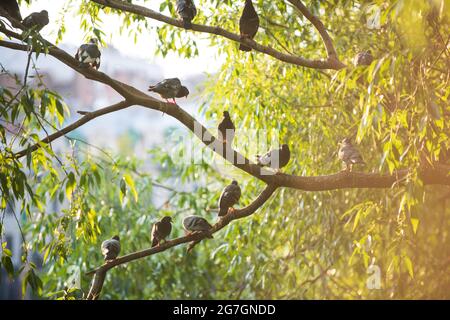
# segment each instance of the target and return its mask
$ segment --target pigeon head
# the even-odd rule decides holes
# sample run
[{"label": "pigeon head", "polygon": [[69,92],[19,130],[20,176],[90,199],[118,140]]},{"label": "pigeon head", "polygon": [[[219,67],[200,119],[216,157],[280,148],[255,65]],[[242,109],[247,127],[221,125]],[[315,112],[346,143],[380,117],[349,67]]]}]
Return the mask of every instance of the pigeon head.
[{"label": "pigeon head", "polygon": [[98,39],[96,38],[91,38],[89,41],[90,43],[95,44],[97,45],[98,43]]},{"label": "pigeon head", "polygon": [[232,183],[234,185],[238,185],[238,182],[235,180],[233,180]]},{"label": "pigeon head", "polygon": [[226,118],[230,118],[230,115],[228,111],[224,111],[223,114],[224,117]]},{"label": "pigeon head", "polygon": [[115,237],[114,235],[112,239],[119,241],[120,241],[120,237],[117,235],[115,235]]},{"label": "pigeon head", "polygon": [[45,16],[43,15],[48,16],[48,11],[46,10],[43,10],[39,13],[43,16]]},{"label": "pigeon head", "polygon": [[185,97],[187,97],[189,94],[189,90],[186,88],[188,87],[182,86],[178,92],[177,95],[178,98]]},{"label": "pigeon head", "polygon": [[289,151],[289,146],[286,144],[284,144],[281,146],[281,150],[284,151]]},{"label": "pigeon head", "polygon": [[167,216],[163,217],[161,221],[165,223],[170,223],[172,222],[172,218],[170,216]]}]

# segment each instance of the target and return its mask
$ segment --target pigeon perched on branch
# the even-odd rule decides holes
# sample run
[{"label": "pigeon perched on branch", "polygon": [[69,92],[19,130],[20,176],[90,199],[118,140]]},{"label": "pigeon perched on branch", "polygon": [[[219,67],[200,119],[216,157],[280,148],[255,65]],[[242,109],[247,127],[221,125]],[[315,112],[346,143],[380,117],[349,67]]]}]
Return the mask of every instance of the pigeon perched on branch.
[{"label": "pigeon perched on branch", "polygon": [[210,230],[212,227],[207,220],[199,216],[192,215],[185,217],[182,222],[183,226],[183,227],[188,233],[189,234],[196,232],[206,232],[208,238],[213,238],[212,233],[211,235]]},{"label": "pigeon perched on branch", "polygon": [[369,66],[373,62],[374,58],[370,50],[366,50],[368,51],[363,51],[357,54],[356,55],[353,62],[355,66]]},{"label": "pigeon perched on branch", "polygon": [[116,259],[119,254],[121,249],[120,240],[119,236],[115,235],[112,239],[106,240],[102,243],[101,248],[102,254],[104,257],[105,261],[113,260]]},{"label": "pigeon perched on branch", "polygon": [[218,135],[219,139],[223,141],[225,143],[229,143],[229,145],[231,145],[235,135],[235,127],[230,117],[230,115],[228,111],[224,111],[223,114],[223,119],[218,126]]},{"label": "pigeon perched on branch", "polygon": [[148,91],[157,93],[169,103],[168,99],[173,99],[173,103],[176,104],[175,98],[187,97],[189,94],[189,90],[184,86],[182,86],[181,81],[177,78],[169,78],[171,79],[166,79],[160,82],[153,86],[149,86]]},{"label": "pigeon perched on branch", "polygon": [[[240,20],[239,24],[240,28],[240,35],[241,39],[246,38],[253,39],[257,32],[259,27],[259,18],[256,12],[251,0],[245,0],[245,4]],[[244,44],[240,44],[239,50],[244,51],[251,51],[252,49]]]},{"label": "pigeon perched on branch", "polygon": [[228,212],[230,210],[234,211],[233,207],[236,203],[237,204],[241,196],[241,189],[236,180],[233,180],[232,183],[224,188],[221,195],[219,199],[219,211],[218,215],[221,216],[225,216]]},{"label": "pigeon perched on branch", "polygon": [[352,171],[352,166],[355,164],[365,164],[359,152],[352,144],[350,139],[348,138],[344,138],[340,144],[339,143],[340,146],[338,154],[339,159],[341,160],[345,163],[347,172],[348,171]]},{"label": "pigeon perched on branch", "polygon": [[1,8],[7,12],[10,16],[16,20],[21,21],[22,21],[22,18],[17,0],[1,0],[0,3],[0,8]]},{"label": "pigeon perched on branch", "polygon": [[36,28],[37,33],[38,32],[49,23],[49,18],[48,13],[45,9],[40,12],[36,12],[32,13],[24,19],[22,23],[27,29]]},{"label": "pigeon perched on branch", "polygon": [[186,29],[192,29],[192,21],[195,16],[196,16],[197,12],[195,5],[193,0],[177,0],[176,3],[176,10],[183,22],[183,27]]},{"label": "pigeon perched on branch", "polygon": [[152,247],[154,247],[158,245],[160,245],[163,240],[170,235],[172,228],[171,221],[172,223],[172,219],[170,216],[166,216],[161,219],[162,220],[157,222],[153,225],[151,234],[152,238]]},{"label": "pigeon perched on branch", "polygon": [[98,70],[100,66],[100,61],[101,53],[97,45],[97,39],[93,38],[91,39],[90,39],[89,43],[81,45],[76,54],[75,57],[76,60],[80,61],[81,66],[89,66],[96,70]]},{"label": "pigeon perched on branch", "polygon": [[257,165],[264,167],[271,167],[277,170],[277,171],[287,165],[290,159],[290,152],[289,148],[287,144],[283,144],[280,149],[276,149],[268,151],[267,153],[261,156],[257,154]]}]

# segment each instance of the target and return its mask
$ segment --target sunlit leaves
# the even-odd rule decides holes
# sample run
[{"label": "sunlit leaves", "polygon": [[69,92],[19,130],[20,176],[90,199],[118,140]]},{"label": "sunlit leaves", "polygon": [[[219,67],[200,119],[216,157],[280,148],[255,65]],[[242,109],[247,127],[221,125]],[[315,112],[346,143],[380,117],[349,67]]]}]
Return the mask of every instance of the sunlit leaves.
[{"label": "sunlit leaves", "polygon": [[41,295],[42,293],[43,284],[41,279],[38,276],[35,271],[35,266],[31,266],[27,272],[26,272],[22,281],[22,295],[25,296],[27,287],[28,285],[31,287],[32,291],[38,295]]},{"label": "sunlit leaves", "polygon": [[[202,47],[196,43],[204,37],[222,57],[216,64],[223,63],[218,73],[211,75],[200,97],[201,111],[214,131],[223,110],[229,110],[238,128],[235,148],[251,158],[259,152],[255,133],[265,130],[263,138],[270,142],[289,142],[293,156],[285,172],[301,175],[323,175],[336,173],[341,167],[336,154],[338,141],[345,136],[353,138],[367,165],[363,172],[395,173],[406,168],[407,176],[387,190],[347,190],[323,192],[301,192],[283,189],[253,216],[228,226],[213,240],[204,241],[188,256],[181,247],[115,270],[115,277],[105,284],[105,298],[319,298],[342,297],[346,298],[415,297],[428,294],[448,298],[444,245],[448,242],[448,213],[445,190],[431,186],[424,187],[420,179],[420,169],[423,164],[432,165],[434,161],[448,162],[449,137],[448,102],[449,95],[447,47],[440,37],[448,30],[442,11],[428,15],[426,2],[408,1],[304,1],[313,13],[321,18],[332,36],[340,57],[349,67],[339,71],[320,71],[296,67],[256,52],[240,53],[236,44],[225,39],[155,23],[149,19],[101,6],[85,0],[74,7],[86,38],[97,37],[104,43],[115,34],[105,23],[107,15],[120,15],[120,31],[130,38],[148,37],[157,43],[157,53],[165,57],[172,52],[187,58],[197,55]],[[21,160],[14,159],[13,153],[36,143],[62,125],[70,113],[59,95],[46,88],[38,79],[29,77],[29,83],[18,93],[8,87],[0,87],[1,142],[0,165],[1,208],[5,209],[10,201],[20,203],[19,215],[26,217],[25,230],[30,247],[42,254],[45,264],[41,274],[50,298],[72,299],[81,295],[76,289],[63,289],[73,266],[87,269],[101,262],[100,241],[120,233],[126,253],[149,247],[151,224],[165,214],[174,217],[173,237],[182,235],[181,220],[185,214],[199,214],[214,222],[217,203],[223,185],[237,175],[244,191],[239,207],[248,204],[261,188],[258,182],[237,170],[218,164],[209,150],[204,152],[207,162],[199,164],[178,161],[187,150],[184,144],[170,145],[171,154],[163,147],[154,147],[141,161],[121,157],[124,150],[97,153],[73,143],[62,151],[44,143]],[[283,1],[261,1],[254,1],[262,23],[255,40],[279,50],[309,58],[324,58],[324,47],[315,29]],[[200,13],[193,22],[215,26],[236,32],[243,1],[196,1]],[[25,284],[39,293],[43,286],[33,265],[12,266],[11,252],[4,246],[1,265],[12,276],[23,275]],[[369,290],[365,287],[368,266],[379,266],[386,278],[386,290]],[[350,62],[355,53],[370,48],[376,59],[370,66],[353,67]],[[163,0],[154,4],[147,0],[142,4],[175,18],[174,1]],[[369,28],[367,10],[380,10],[380,29]],[[40,52],[47,50],[35,33],[28,40]],[[66,27],[62,20],[57,36],[62,41]],[[21,88],[23,80],[12,76],[11,80]],[[444,272],[437,280],[430,276],[435,271]],[[191,136],[197,149],[204,147]]]},{"label": "sunlit leaves", "polygon": [[138,194],[136,190],[135,184],[133,179],[130,174],[125,174],[123,177],[124,180],[126,184],[132,193],[133,196],[135,201],[137,202],[138,200]]},{"label": "sunlit leaves", "polygon": [[13,278],[15,273],[14,267],[11,259],[12,257],[12,252],[6,247],[7,243],[3,241],[1,251],[2,252],[1,261],[1,266],[3,266],[7,273],[10,278]]}]

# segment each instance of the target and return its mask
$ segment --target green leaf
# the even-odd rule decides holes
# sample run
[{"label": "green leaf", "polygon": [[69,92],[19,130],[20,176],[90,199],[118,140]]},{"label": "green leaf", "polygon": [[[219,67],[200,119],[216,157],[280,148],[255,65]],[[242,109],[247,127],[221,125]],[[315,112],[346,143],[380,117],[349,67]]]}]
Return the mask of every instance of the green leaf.
[{"label": "green leaf", "polygon": [[414,234],[418,233],[417,232],[417,230],[419,223],[419,219],[415,218],[411,218],[411,220],[410,218],[413,229]]},{"label": "green leaf", "polygon": [[68,174],[67,181],[65,191],[67,199],[70,201],[72,198],[72,194],[75,188],[76,184],[75,177],[73,172],[71,172]]},{"label": "green leaf", "polygon": [[414,278],[413,266],[412,262],[408,256],[404,256],[404,258],[403,260],[410,276],[412,278]]},{"label": "green leaf", "polygon": [[136,190],[134,181],[132,177],[128,174],[124,174],[123,178],[125,182],[130,189],[134,197],[136,203],[138,200],[138,194]]},{"label": "green leaf", "polygon": [[12,278],[14,277],[14,267],[10,256],[8,256],[4,255],[1,260],[2,262],[2,264],[7,272],[9,277]]}]

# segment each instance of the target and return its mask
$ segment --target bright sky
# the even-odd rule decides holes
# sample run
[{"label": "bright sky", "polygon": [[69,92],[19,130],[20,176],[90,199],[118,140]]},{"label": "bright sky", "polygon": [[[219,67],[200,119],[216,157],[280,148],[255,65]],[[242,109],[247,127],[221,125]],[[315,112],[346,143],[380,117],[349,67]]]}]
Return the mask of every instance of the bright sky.
[{"label": "bright sky", "polygon": [[[120,20],[115,16],[108,16],[103,21],[105,25],[108,25],[108,31],[114,34],[114,38],[108,39],[108,43],[126,55],[145,59],[151,63],[159,64],[164,69],[164,76],[170,77],[176,75],[180,77],[191,74],[196,74],[206,72],[215,72],[220,65],[214,48],[208,48],[206,40],[200,40],[200,35],[197,43],[199,48],[200,56],[194,59],[183,59],[174,54],[170,54],[164,58],[154,56],[156,41],[144,36],[135,43],[133,38],[127,37],[127,35],[119,35]],[[66,1],[62,0],[55,1],[41,0],[33,1],[32,5],[28,7],[24,2],[21,6],[21,11],[23,18],[32,12],[39,11],[44,9],[49,12],[50,24],[43,29],[41,33],[47,40],[55,41],[58,29],[58,25],[51,21],[60,21]],[[80,27],[80,17],[76,17],[71,14],[64,15],[66,27],[66,33],[63,38],[63,43],[78,46],[83,42],[84,35]],[[141,4],[157,11],[159,6],[157,2],[150,3],[146,2]],[[150,25],[157,25],[161,23],[148,19]],[[47,6],[51,1],[51,7]],[[76,1],[71,5],[77,5]]]}]

